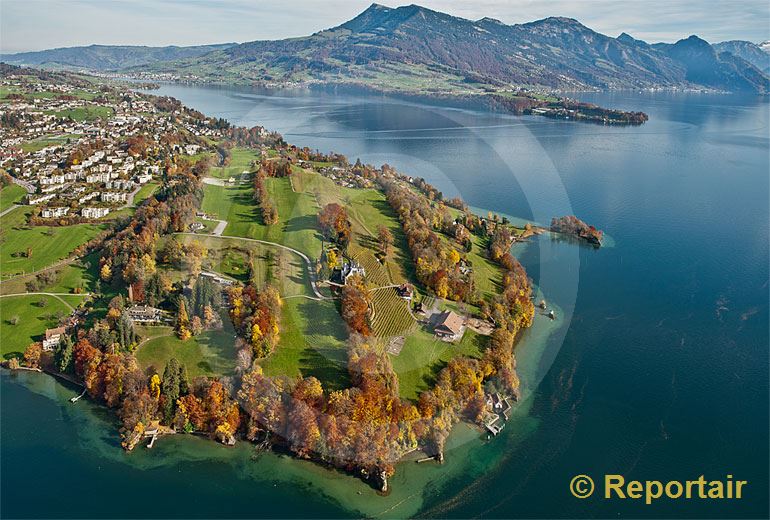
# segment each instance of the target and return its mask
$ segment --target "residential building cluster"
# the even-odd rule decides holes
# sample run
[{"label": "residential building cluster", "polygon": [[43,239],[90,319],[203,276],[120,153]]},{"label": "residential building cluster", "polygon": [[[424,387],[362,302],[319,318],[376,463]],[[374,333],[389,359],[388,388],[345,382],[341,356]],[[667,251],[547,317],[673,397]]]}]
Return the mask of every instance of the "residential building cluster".
[{"label": "residential building cluster", "polygon": [[[19,185],[27,190],[26,204],[36,207],[32,214],[44,219],[56,219],[77,217],[89,220],[103,218],[113,211],[132,205],[134,196],[142,186],[161,174],[163,161],[171,155],[194,155],[205,150],[204,146],[189,143],[171,144],[162,138],[167,135],[192,134],[196,138],[221,138],[220,132],[183,113],[158,110],[151,101],[131,91],[100,90],[76,87],[70,84],[32,83],[23,77],[8,75],[0,80],[0,87],[10,92],[0,105],[0,169],[7,171]],[[135,153],[128,144],[131,139],[145,139],[144,153]]]}]

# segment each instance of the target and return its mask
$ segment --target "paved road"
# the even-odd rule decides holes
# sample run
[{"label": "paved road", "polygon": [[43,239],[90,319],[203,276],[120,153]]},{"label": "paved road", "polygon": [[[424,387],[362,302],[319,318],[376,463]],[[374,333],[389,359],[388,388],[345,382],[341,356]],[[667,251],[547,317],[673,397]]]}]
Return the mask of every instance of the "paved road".
[{"label": "paved road", "polygon": [[213,230],[211,234],[217,236],[222,236],[223,233],[228,223],[226,220],[220,220],[208,217],[202,217],[201,216],[202,220],[210,221],[218,223],[214,230]]},{"label": "paved road", "polygon": [[18,185],[24,188],[28,193],[32,193],[33,195],[36,191],[36,188],[31,182],[20,179],[13,177],[13,182]]},{"label": "paved road", "polygon": [[311,286],[317,300],[323,300],[332,299],[321,294],[317,287],[316,276],[311,260],[305,254],[300,251],[285,245],[273,242],[243,237],[234,236],[194,233],[176,233],[180,235],[199,236],[207,236],[226,239],[240,240],[250,242],[259,243],[276,247],[289,251],[301,257],[304,261],[307,267]]},{"label": "paved road", "polygon": [[127,202],[118,208],[118,210],[121,210],[130,207],[134,206],[134,199],[137,193],[142,189],[143,185],[138,185],[133,191],[128,194],[127,198]]},{"label": "paved road", "polygon": [[90,296],[90,293],[72,294],[74,293],[60,293],[38,292],[27,292],[23,293],[8,294],[0,295],[0,298],[8,297],[21,296],[28,296],[41,295],[50,296],[55,298],[65,305],[71,311],[76,310],[68,302],[61,298],[61,296],[84,296],[82,297]]},{"label": "paved road", "polygon": [[0,217],[1,217],[15,209],[21,206],[14,204],[5,210],[1,212],[0,213]]}]

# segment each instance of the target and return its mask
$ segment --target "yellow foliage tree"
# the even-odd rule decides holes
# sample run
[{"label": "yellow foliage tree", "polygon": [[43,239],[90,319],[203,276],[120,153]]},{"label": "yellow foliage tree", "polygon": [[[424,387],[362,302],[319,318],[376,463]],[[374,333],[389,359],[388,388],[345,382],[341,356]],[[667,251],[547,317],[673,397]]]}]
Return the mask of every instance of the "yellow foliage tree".
[{"label": "yellow foliage tree", "polygon": [[254,323],[252,327],[251,341],[253,345],[255,345],[259,342],[263,335],[263,333],[260,328],[258,324]]},{"label": "yellow foliage tree", "polygon": [[337,267],[339,261],[337,253],[333,250],[329,250],[327,254],[327,261],[329,269],[333,269]]},{"label": "yellow foliage tree", "polygon": [[150,384],[150,392],[152,396],[155,400],[159,399],[161,388],[161,379],[157,373],[151,377]]}]

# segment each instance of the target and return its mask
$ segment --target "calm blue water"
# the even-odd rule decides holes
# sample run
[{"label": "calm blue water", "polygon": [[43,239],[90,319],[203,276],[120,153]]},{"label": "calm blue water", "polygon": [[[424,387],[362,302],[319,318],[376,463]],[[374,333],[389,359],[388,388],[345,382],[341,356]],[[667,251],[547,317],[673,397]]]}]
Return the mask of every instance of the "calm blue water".
[{"label": "calm blue water", "polygon": [[[415,510],[392,510],[383,516],[406,514],[446,517],[727,517],[768,517],[768,202],[770,178],[770,111],[767,99],[720,95],[608,94],[584,97],[605,105],[648,112],[651,121],[641,127],[621,128],[431,107],[378,97],[337,96],[303,91],[272,93],[226,89],[165,86],[160,90],[199,110],[244,125],[261,124],[282,133],[290,143],[343,153],[377,165],[387,162],[405,172],[425,177],[448,195],[461,195],[470,205],[546,223],[553,216],[573,213],[605,230],[612,246],[598,250],[544,237],[516,250],[547,299],[562,309],[559,329],[549,337],[535,371],[525,377],[529,390],[528,435],[507,432],[501,439],[460,452],[469,464],[434,473],[414,494]],[[247,452],[217,456],[202,444],[131,455],[112,454],[106,441],[84,440],[75,421],[54,424],[48,413],[76,414],[46,391],[28,389],[36,384],[2,376],[2,516],[103,516],[114,501],[126,501],[120,516],[341,516],[372,513],[341,497],[354,480],[278,457],[253,462]],[[721,478],[728,474],[749,482],[744,500],[732,502],[661,501],[650,506],[633,502],[574,499],[568,492],[567,482],[579,472],[599,478],[606,473],[624,474],[627,479]],[[85,491],[53,505],[30,497],[58,497],[57,487],[39,487],[39,472],[53,467],[55,479],[70,490],[94,481],[100,493],[77,506]],[[302,474],[312,474],[313,493],[304,492]],[[271,488],[280,472],[296,475]],[[25,435],[36,423],[49,427]],[[56,439],[69,440],[65,450]]]}]

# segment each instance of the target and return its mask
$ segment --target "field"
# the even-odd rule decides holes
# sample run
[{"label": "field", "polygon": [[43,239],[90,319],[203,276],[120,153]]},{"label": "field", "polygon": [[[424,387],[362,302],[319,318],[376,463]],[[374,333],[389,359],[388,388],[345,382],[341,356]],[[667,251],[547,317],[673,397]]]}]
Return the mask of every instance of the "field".
[{"label": "field", "polygon": [[159,186],[160,182],[152,181],[144,185],[140,189],[136,194],[134,198],[134,205],[139,205],[143,201],[152,195]]},{"label": "field", "polygon": [[171,327],[143,327],[138,330],[141,336],[151,339],[139,347],[136,352],[136,357],[141,367],[147,369],[152,367],[155,371],[161,375],[168,360],[174,357],[182,364],[186,365],[189,377],[193,378],[200,375],[211,376],[229,375],[234,371],[235,363],[234,332],[226,319],[225,328],[220,331],[208,331],[187,341],[182,341],[175,336]]},{"label": "field", "polygon": [[63,144],[70,138],[75,139],[81,136],[78,134],[67,134],[65,135],[48,137],[44,137],[22,143],[22,150],[25,152],[35,152],[47,147]]},{"label": "field", "polygon": [[279,214],[279,224],[268,226],[263,224],[258,209],[252,198],[252,191],[251,185],[223,186],[205,185],[202,210],[209,214],[228,221],[224,235],[244,237],[279,243],[298,249],[312,258],[319,256],[321,247],[321,238],[316,226],[317,205],[311,196],[293,192],[288,178],[266,180],[268,190],[276,204]]},{"label": "field", "polygon": [[408,334],[416,327],[416,322],[412,317],[408,308],[409,303],[399,297],[394,288],[385,288],[372,292],[372,302],[374,310],[374,315],[372,319],[372,328],[375,336],[382,337],[389,337]]},{"label": "field", "polygon": [[26,193],[25,189],[15,184],[11,184],[0,189],[0,212],[1,212],[7,209],[12,205],[20,202]]},{"label": "field", "polygon": [[[95,283],[98,278],[97,270],[98,266],[98,259],[95,255],[91,255],[85,259],[76,261],[71,264],[59,266],[46,271],[53,273],[55,281],[49,285],[40,287],[37,292],[66,293],[73,293],[78,288],[84,293],[89,293],[95,291]],[[11,279],[0,283],[0,294],[16,294],[26,292],[26,282],[36,279],[34,274]]]},{"label": "field", "polygon": [[[58,298],[53,296],[37,295],[22,295],[18,296],[9,296],[0,298],[0,353],[5,360],[14,355],[20,356],[29,344],[41,340],[46,328],[51,328],[58,325],[58,316],[70,315],[71,310],[70,306],[75,306],[85,297],[72,295]],[[18,316],[18,321],[14,326],[11,321]],[[44,306],[40,306],[39,302],[45,302]]]},{"label": "field", "polygon": [[280,342],[273,354],[261,362],[265,373],[269,375],[314,376],[322,382],[325,389],[341,389],[350,385],[347,369],[347,359],[346,346],[347,332],[334,303],[329,301],[315,301],[302,298],[289,298],[284,301]]},{"label": "field", "polygon": [[448,361],[457,356],[479,357],[486,347],[487,337],[479,335],[470,330],[466,331],[460,343],[447,343],[437,339],[430,331],[420,329],[408,335],[399,356],[391,356],[392,364],[399,377],[399,390],[402,397],[414,400],[418,397],[419,393],[430,388],[435,382],[435,377]]},{"label": "field", "polygon": [[[0,275],[5,276],[39,270],[69,256],[74,249],[97,235],[104,229],[103,225],[83,224],[65,227],[27,226],[26,221],[27,207],[21,207],[13,210],[0,218]],[[22,256],[31,247],[31,257]]]},{"label": "field", "polygon": [[208,256],[203,265],[204,269],[216,272],[245,283],[248,279],[250,268],[254,269],[254,278],[259,285],[269,282],[277,288],[282,297],[293,296],[311,296],[312,292],[305,263],[298,255],[278,247],[235,239],[206,236],[196,236],[184,235],[176,237],[183,243],[192,240],[196,240],[208,249]]},{"label": "field", "polygon": [[75,121],[90,121],[100,119],[108,119],[114,114],[113,109],[110,107],[95,105],[86,105],[86,106],[51,112],[47,112],[61,118],[69,118]]},{"label": "field", "polygon": [[259,161],[261,157],[258,152],[250,149],[236,147],[231,150],[231,160],[229,165],[224,167],[211,167],[209,175],[216,178],[225,179],[232,177],[238,179],[244,171],[250,172],[254,169],[251,166],[252,161]]}]

